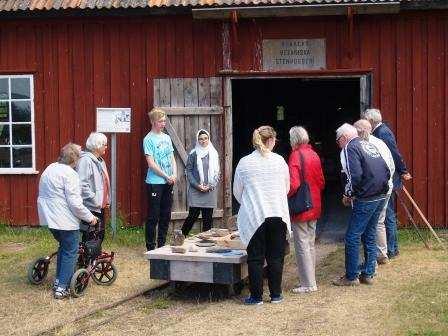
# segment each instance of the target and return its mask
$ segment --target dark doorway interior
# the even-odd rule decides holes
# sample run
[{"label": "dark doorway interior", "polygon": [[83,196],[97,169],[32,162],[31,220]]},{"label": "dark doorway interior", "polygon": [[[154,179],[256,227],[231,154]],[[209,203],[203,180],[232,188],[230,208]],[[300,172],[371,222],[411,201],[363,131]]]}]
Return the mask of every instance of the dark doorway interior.
[{"label": "dark doorway interior", "polygon": [[[295,125],[302,125],[308,130],[310,137],[310,142],[321,157],[326,181],[326,187],[323,197],[323,215],[318,226],[319,231],[328,225],[340,224],[342,233],[346,223],[347,209],[343,208],[340,202],[342,190],[340,175],[339,150],[335,141],[335,129],[345,122],[351,123],[357,120],[360,114],[360,78],[317,78],[278,78],[276,79],[237,79],[232,81],[233,141],[233,164],[235,168],[240,158],[253,150],[251,144],[252,133],[255,128],[262,125],[271,125],[276,129],[279,142],[274,150],[287,160],[290,152],[289,137],[289,129]],[[237,211],[237,203],[234,201],[234,211]]]}]

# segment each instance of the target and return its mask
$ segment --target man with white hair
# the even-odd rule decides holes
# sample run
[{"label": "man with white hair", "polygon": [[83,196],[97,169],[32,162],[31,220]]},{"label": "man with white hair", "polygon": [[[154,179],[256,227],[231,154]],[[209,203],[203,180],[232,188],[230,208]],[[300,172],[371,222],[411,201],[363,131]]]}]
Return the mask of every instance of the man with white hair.
[{"label": "man with white hair", "polygon": [[[336,130],[336,142],[342,150],[341,159],[347,178],[347,182],[343,197],[343,204],[352,206],[352,211],[345,237],[345,275],[334,281],[333,284],[339,286],[356,286],[361,282],[365,284],[373,284],[373,276],[375,272],[376,260],[376,228],[381,211],[384,207],[385,199],[388,189],[388,182],[390,175],[389,169],[376,147],[359,137],[356,128],[346,123]],[[364,263],[359,273],[358,261],[359,257],[359,247],[361,240],[364,248]]]},{"label": "man with white hair", "polygon": [[387,239],[385,225],[385,219],[388,201],[393,189],[393,175],[395,171],[395,166],[391,152],[385,143],[371,134],[372,130],[371,124],[367,120],[361,119],[354,123],[354,126],[357,130],[359,137],[367,141],[375,146],[386,163],[390,172],[390,177],[388,183],[389,189],[386,197],[385,204],[382,210],[378,221],[377,230],[377,253],[378,251],[377,260],[378,264],[387,264],[389,261],[387,253]]},{"label": "man with white hair", "polygon": [[[383,141],[388,146],[394,160],[395,168],[395,172],[393,178],[393,190],[402,189],[402,180],[406,181],[412,179],[412,177],[407,170],[406,165],[398,149],[394,134],[386,124],[382,123],[382,117],[381,112],[377,109],[367,109],[364,113],[363,118],[370,122],[372,129],[372,134]],[[395,208],[395,195],[392,193],[387,206],[385,223],[387,239],[388,257],[392,258],[396,257],[399,253],[397,237],[397,226]]]}]

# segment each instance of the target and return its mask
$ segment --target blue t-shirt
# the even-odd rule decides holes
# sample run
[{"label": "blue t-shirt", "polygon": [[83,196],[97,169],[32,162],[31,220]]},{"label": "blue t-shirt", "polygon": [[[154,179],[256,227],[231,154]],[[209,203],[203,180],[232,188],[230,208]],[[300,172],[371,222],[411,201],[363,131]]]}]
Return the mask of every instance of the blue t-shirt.
[{"label": "blue t-shirt", "polygon": [[[155,162],[165,174],[169,176],[173,175],[172,156],[174,150],[171,139],[168,135],[164,133],[158,134],[152,133],[154,132],[149,132],[143,140],[143,144],[144,154],[152,157]],[[146,177],[145,182],[148,184],[167,184],[166,180],[162,177],[156,174],[155,172],[148,168]]]}]

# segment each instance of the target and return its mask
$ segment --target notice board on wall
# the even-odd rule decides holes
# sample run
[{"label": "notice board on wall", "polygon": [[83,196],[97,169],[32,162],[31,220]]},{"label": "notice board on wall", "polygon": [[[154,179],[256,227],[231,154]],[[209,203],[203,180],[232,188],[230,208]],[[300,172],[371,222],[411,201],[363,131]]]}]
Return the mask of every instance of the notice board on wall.
[{"label": "notice board on wall", "polygon": [[96,108],[96,128],[97,132],[110,133],[131,133],[131,108]]}]

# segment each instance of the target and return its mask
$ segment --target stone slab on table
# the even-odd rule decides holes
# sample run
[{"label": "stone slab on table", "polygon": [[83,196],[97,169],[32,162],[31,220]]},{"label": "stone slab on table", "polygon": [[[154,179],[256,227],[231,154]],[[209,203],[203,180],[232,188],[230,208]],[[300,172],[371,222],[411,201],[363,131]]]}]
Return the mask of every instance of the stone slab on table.
[{"label": "stone slab on table", "polygon": [[[177,281],[198,282],[224,284],[235,284],[245,279],[248,275],[247,268],[247,254],[245,250],[232,250],[227,253],[222,253],[206,252],[211,247],[198,247],[195,243],[201,240],[197,237],[189,237],[182,246],[188,251],[185,253],[173,253],[170,246],[165,246],[145,253],[146,257],[149,261],[150,265],[150,275],[151,279],[158,279],[172,281]],[[194,252],[188,250],[192,246],[198,250]],[[217,246],[213,246],[213,248],[225,248]]]}]

